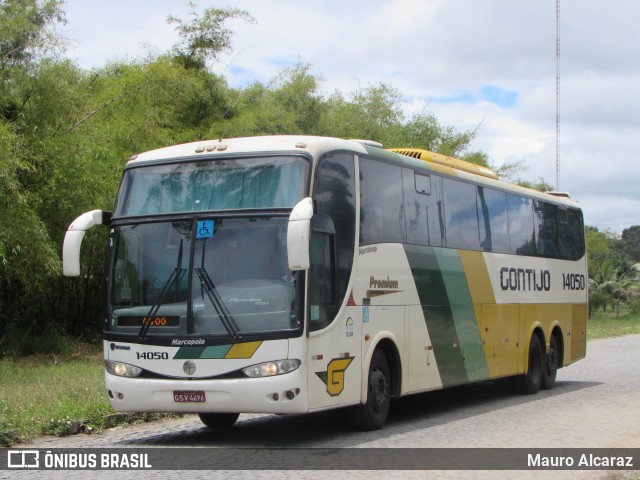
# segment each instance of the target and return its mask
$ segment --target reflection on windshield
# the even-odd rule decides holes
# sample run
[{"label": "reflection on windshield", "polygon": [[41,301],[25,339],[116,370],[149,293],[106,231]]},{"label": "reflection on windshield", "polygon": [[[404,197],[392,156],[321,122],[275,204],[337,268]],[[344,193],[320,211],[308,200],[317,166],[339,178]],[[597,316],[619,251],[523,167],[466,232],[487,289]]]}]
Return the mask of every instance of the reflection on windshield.
[{"label": "reflection on windshield", "polygon": [[[220,335],[236,338],[249,333],[297,330],[300,326],[300,307],[297,300],[297,275],[288,269],[286,253],[286,218],[226,218],[201,221],[167,222],[114,228],[111,235],[111,251],[109,287],[110,313],[109,331],[150,334],[203,334]],[[211,230],[202,236],[199,231],[204,232],[203,225]]]},{"label": "reflection on windshield", "polygon": [[277,157],[222,159],[157,165],[142,166],[126,170],[115,211],[113,216],[139,216],[166,213],[239,209],[291,208],[305,196],[309,166],[309,162],[300,157]]},{"label": "reflection on windshield", "polygon": [[[287,264],[286,251],[286,219],[227,219],[217,222],[213,237],[196,240],[194,264],[207,273],[218,295],[240,332],[278,330],[298,328],[298,319],[295,313],[295,279]],[[194,291],[193,302],[194,326],[196,333],[224,333],[224,324],[211,299],[202,288],[200,294]],[[193,284],[201,283],[195,270]]]}]

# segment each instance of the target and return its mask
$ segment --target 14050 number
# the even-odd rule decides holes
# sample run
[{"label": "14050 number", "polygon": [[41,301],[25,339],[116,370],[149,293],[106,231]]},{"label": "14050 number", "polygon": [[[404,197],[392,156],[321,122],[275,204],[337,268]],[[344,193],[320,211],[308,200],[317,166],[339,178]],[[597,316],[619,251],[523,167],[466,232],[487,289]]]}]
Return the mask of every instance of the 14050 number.
[{"label": "14050 number", "polygon": [[137,359],[150,360],[168,360],[169,357],[168,352],[137,352]]},{"label": "14050 number", "polygon": [[585,290],[586,286],[585,274],[569,274],[563,273],[563,290]]}]

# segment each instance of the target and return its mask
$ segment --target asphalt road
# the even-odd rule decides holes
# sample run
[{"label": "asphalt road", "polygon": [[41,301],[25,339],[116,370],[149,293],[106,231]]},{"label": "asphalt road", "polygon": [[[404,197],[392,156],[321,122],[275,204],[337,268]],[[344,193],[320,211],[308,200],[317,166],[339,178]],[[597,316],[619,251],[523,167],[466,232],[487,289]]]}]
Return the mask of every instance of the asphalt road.
[{"label": "asphalt road", "polygon": [[[640,334],[589,342],[586,359],[559,371],[556,388],[529,396],[516,395],[502,383],[486,383],[408,397],[394,400],[385,429],[373,432],[354,432],[350,428],[343,412],[327,412],[310,415],[283,416],[242,415],[236,425],[228,431],[212,431],[203,426],[196,416],[112,429],[99,434],[74,436],[65,438],[41,437],[17,448],[64,448],[87,447],[103,448],[158,447],[213,447],[258,448],[263,447],[358,448],[458,448],[471,447],[496,448],[640,448]],[[214,471],[164,472],[162,477],[183,478],[386,478],[581,478],[632,479],[640,478],[639,472],[563,471],[319,471]],[[91,472],[93,478],[144,478],[152,472],[102,472]],[[88,472],[47,472],[48,477],[67,478],[84,478]],[[12,478],[20,478],[28,473],[0,471],[0,477],[11,472]]]}]

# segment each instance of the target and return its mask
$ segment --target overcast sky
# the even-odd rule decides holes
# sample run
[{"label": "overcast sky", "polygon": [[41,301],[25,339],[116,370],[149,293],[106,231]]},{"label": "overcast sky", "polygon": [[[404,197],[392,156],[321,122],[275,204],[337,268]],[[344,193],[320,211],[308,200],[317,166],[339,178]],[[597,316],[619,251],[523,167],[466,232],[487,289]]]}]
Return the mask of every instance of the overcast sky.
[{"label": "overcast sky", "polygon": [[[199,8],[228,6],[247,10],[256,20],[255,25],[233,20],[233,52],[213,68],[237,88],[255,80],[267,82],[279,71],[299,61],[312,65],[312,72],[323,76],[322,90],[328,94],[338,89],[345,93],[384,81],[404,94],[406,113],[433,112],[441,122],[459,129],[479,129],[471,149],[485,151],[495,165],[522,160],[528,168],[523,177],[534,181],[541,178],[556,186],[556,0],[239,0],[226,2],[195,0]],[[635,0],[560,0],[561,98],[559,190],[570,192],[583,206],[586,224],[618,232],[629,226],[640,224],[640,163],[638,159],[640,116],[640,3]],[[66,0],[67,24],[64,32],[72,41],[67,55],[85,69],[100,67],[107,61],[140,58],[149,52],[166,52],[178,39],[173,27],[165,23],[168,14],[186,17],[189,10],[185,2],[174,0]]]}]

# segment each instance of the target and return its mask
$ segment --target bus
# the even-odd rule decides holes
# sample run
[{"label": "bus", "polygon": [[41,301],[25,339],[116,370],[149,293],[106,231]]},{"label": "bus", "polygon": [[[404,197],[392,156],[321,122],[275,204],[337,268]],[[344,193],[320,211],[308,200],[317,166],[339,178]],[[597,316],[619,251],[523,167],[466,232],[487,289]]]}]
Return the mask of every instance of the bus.
[{"label": "bus", "polygon": [[232,426],[241,413],[305,413],[346,407],[357,428],[373,430],[384,426],[392,398],[476,382],[508,378],[516,390],[529,395],[554,386],[557,370],[586,356],[587,272],[583,218],[579,204],[566,195],[542,193],[503,182],[489,169],[419,149],[385,149],[377,142],[306,136],[266,136],[197,142],[158,149],[131,157],[124,170],[112,213],[95,209],[80,216],[68,227],[63,246],[64,275],[80,276],[80,248],[85,232],[95,225],[107,225],[106,312],[103,325],[106,390],[115,411],[197,413],[204,424],[213,428]]}]

